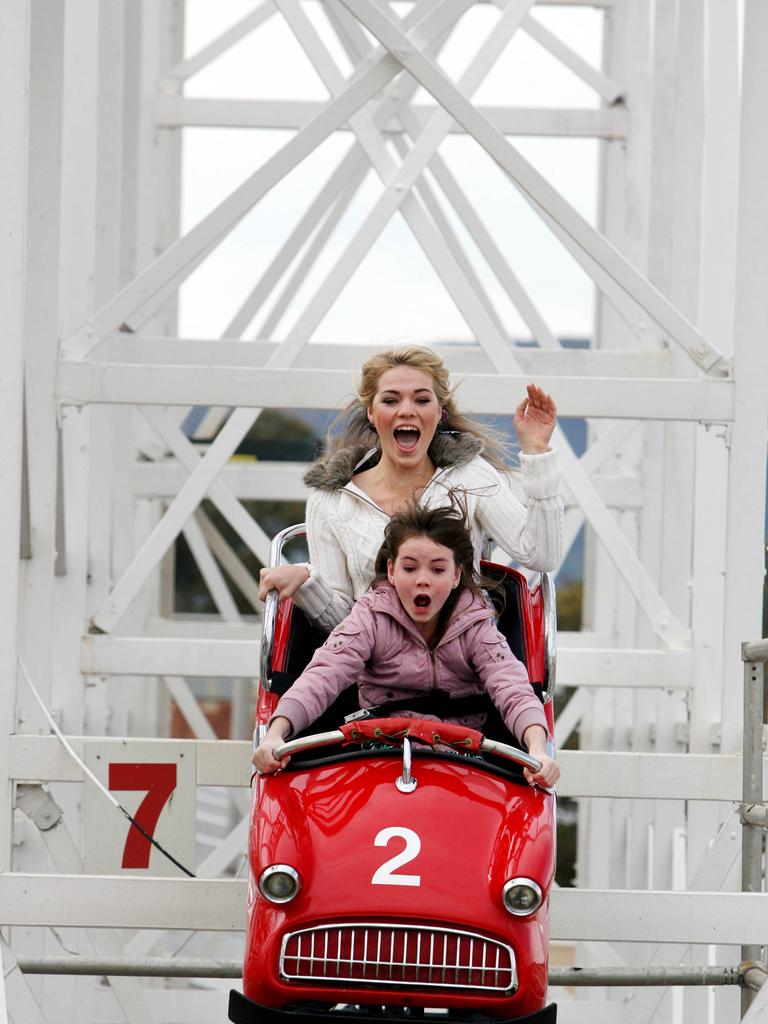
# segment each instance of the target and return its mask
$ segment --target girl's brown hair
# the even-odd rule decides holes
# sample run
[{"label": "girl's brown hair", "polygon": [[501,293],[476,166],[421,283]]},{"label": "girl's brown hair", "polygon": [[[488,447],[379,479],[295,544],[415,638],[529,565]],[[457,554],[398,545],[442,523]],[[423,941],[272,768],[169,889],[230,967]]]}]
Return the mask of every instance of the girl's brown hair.
[{"label": "girl's brown hair", "polygon": [[[413,503],[391,517],[384,530],[384,541],[377,555],[375,566],[376,575],[374,585],[388,579],[388,560],[395,561],[402,545],[409,538],[423,536],[452,551],[455,564],[460,570],[459,586],[452,591],[440,612],[434,642],[440,639],[462,590],[466,588],[476,595],[481,595],[484,589],[499,590],[495,582],[480,579],[474,565],[474,547],[468,525],[463,495],[453,489],[447,493],[450,504],[434,508],[423,507]],[[503,591],[500,596],[503,603]]]},{"label": "girl's brown hair", "polygon": [[334,425],[342,424],[341,433],[329,439],[328,450],[332,453],[344,447],[362,443],[371,448],[376,445],[377,436],[368,419],[367,412],[377,392],[379,380],[383,373],[396,367],[407,366],[427,373],[431,378],[437,400],[444,411],[444,418],[437,431],[453,431],[469,434],[481,440],[483,444],[482,457],[501,471],[509,471],[504,461],[507,445],[502,433],[481,426],[460,412],[456,405],[448,371],[439,355],[429,348],[418,346],[386,350],[371,357],[363,365],[357,398],[344,410]]}]

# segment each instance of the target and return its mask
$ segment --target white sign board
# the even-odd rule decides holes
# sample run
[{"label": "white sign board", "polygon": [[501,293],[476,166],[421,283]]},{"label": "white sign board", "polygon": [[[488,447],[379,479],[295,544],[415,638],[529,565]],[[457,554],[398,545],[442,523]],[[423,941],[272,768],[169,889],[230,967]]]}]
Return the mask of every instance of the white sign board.
[{"label": "white sign board", "polygon": [[[196,745],[191,743],[188,750],[180,750],[178,743],[165,745],[156,741],[126,740],[104,740],[85,744],[85,763],[102,784],[136,821],[140,828],[192,873],[196,871]],[[184,872],[174,864],[119,812],[91,780],[86,777],[84,800],[84,856],[86,872],[94,874],[132,874],[142,876],[184,876]]]}]

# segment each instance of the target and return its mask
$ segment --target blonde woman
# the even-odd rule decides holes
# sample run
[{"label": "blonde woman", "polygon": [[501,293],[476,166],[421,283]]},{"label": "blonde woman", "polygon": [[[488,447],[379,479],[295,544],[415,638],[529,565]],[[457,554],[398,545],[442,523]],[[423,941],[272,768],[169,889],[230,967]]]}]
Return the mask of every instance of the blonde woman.
[{"label": "blonde woman", "polygon": [[375,562],[389,518],[415,500],[428,508],[449,504],[449,491],[465,491],[468,519],[478,562],[485,538],[491,537],[520,565],[543,572],[556,569],[561,557],[563,505],[557,454],[549,445],[556,423],[556,408],[553,399],[532,383],[515,411],[514,422],[520,444],[520,472],[526,505],[515,496],[496,436],[459,412],[450,388],[448,371],[437,354],[424,347],[413,346],[378,353],[364,364],[357,400],[348,408],[345,426],[332,451],[311,468],[304,479],[311,489],[305,510],[310,563],[261,569],[260,598],[274,588],[282,600],[290,596],[316,625],[330,632],[348,613],[353,603],[367,590],[375,576]]}]

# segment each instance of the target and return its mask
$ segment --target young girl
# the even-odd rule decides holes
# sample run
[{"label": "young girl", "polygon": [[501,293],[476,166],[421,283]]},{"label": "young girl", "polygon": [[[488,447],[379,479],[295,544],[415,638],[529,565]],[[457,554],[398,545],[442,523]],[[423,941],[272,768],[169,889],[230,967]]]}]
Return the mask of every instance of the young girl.
[{"label": "young girl", "polygon": [[461,698],[486,692],[496,704],[508,728],[541,764],[539,772],[524,768],[528,782],[551,788],[560,775],[558,764],[548,755],[546,721],[541,703],[530,686],[524,666],[513,656],[503,635],[496,629],[494,612],[475,580],[473,546],[461,509],[454,507],[414,508],[395,514],[389,521],[376,565],[377,579],[314,655],[307,668],[280,700],[263,741],[254,753],[253,763],[261,773],[271,773],[284,766],[289,758],[275,759],[274,752],[286,739],[308,728],[346,687],[357,680],[361,708],[433,694]]}]

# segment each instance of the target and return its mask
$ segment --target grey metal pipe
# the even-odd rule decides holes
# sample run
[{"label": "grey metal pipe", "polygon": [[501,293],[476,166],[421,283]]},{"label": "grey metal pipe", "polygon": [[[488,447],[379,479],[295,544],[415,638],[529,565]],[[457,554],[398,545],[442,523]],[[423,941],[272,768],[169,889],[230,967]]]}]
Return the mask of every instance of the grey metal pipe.
[{"label": "grey metal pipe", "polygon": [[242,960],[217,960],[200,958],[152,957],[63,956],[57,957],[27,957],[19,955],[17,961],[20,970],[26,974],[59,975],[89,975],[155,977],[224,978],[240,978],[242,974]]},{"label": "grey metal pipe", "polygon": [[742,660],[745,662],[755,662],[765,664],[768,660],[768,639],[762,639],[754,642],[744,642],[742,645]]},{"label": "grey metal pipe", "polygon": [[[742,837],[742,891],[756,893],[762,892],[763,876],[763,842],[764,834],[759,812],[763,804],[763,734],[765,661],[745,660],[743,690],[743,787],[741,811]],[[763,949],[758,945],[744,945],[741,949],[741,957],[743,962],[761,962]],[[756,994],[753,989],[745,986],[742,990],[741,1003],[742,1016],[746,1013]],[[744,644],[742,648],[742,655],[747,650],[759,646],[755,644]]]},{"label": "grey metal pipe", "polygon": [[720,967],[716,966],[698,967],[616,967],[612,968],[594,967],[549,967],[549,985],[580,987],[596,986],[603,987],[629,986],[634,987],[647,986],[690,986],[735,985],[743,984],[743,974],[739,967]]},{"label": "grey metal pipe", "polygon": [[[216,978],[240,979],[242,973],[242,962],[238,960],[193,959],[153,957],[33,957],[17,956],[18,966],[24,974]],[[649,968],[551,967],[549,971],[549,983],[554,986],[655,986],[758,985],[765,976],[757,964],[745,964],[740,967],[653,967]]]}]

